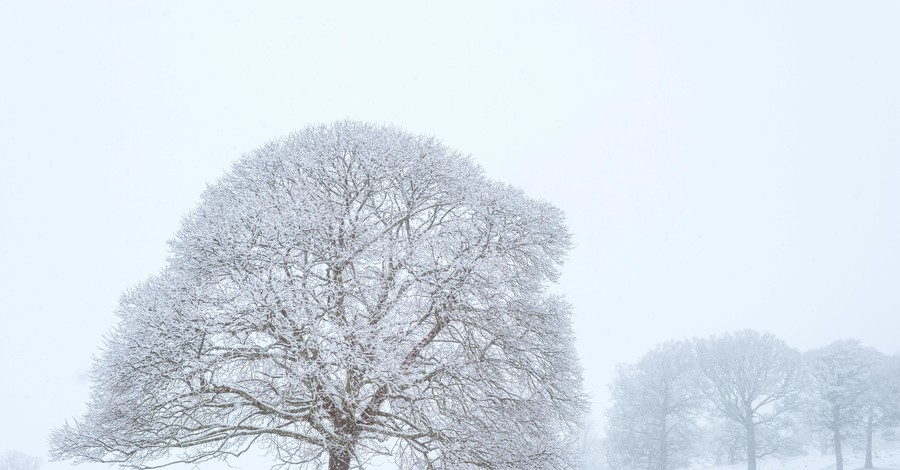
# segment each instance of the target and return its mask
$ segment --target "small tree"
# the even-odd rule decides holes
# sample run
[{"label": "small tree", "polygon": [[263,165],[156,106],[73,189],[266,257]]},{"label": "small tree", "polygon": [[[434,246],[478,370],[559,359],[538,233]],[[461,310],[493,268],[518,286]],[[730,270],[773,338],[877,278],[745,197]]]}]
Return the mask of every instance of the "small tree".
[{"label": "small tree", "polygon": [[691,346],[685,342],[671,342],[659,346],[648,353],[633,365],[621,365],[610,388],[613,403],[608,412],[608,428],[606,442],[607,459],[612,468],[626,469],[665,470],[686,467],[694,453],[698,432],[696,421],[703,400],[695,385],[697,380],[696,366]]},{"label": "small tree", "polygon": [[819,429],[827,430],[831,434],[836,462],[836,470],[843,470],[843,443],[847,438],[860,432],[868,410],[865,399],[870,393],[872,382],[872,373],[878,359],[877,351],[862,346],[857,340],[835,342],[825,347],[811,351],[806,356],[807,368],[812,379],[811,397],[809,414],[811,423]]},{"label": "small tree", "polygon": [[739,462],[743,462],[746,456],[746,452],[743,428],[732,420],[723,419],[719,416],[711,416],[707,420],[704,430],[703,438],[705,447],[710,450],[714,465],[733,465]]},{"label": "small tree", "polygon": [[258,444],[284,466],[338,470],[361,468],[372,455],[390,455],[402,469],[568,469],[577,463],[570,432],[585,409],[567,302],[544,291],[556,279],[570,240],[560,210],[484,177],[479,167],[434,140],[368,124],[340,122],[330,126],[311,128],[267,145],[239,161],[225,177],[205,191],[201,205],[187,216],[172,244],[168,268],[122,297],[119,322],[94,368],[92,396],[87,416],[51,435],[53,457],[145,467],[156,462],[198,462],[240,454]]},{"label": "small tree", "polygon": [[798,395],[805,385],[802,372],[800,354],[770,334],[747,330],[696,341],[696,348],[699,367],[705,379],[702,391],[722,417],[740,425],[749,470],[755,470],[757,458],[775,453],[784,448],[790,437],[779,430],[787,414],[796,409]]}]

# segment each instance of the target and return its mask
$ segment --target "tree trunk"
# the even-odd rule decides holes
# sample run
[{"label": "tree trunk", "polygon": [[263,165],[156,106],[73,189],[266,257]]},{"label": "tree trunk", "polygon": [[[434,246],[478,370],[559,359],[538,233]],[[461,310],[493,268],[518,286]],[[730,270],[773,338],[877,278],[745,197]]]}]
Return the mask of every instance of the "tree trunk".
[{"label": "tree trunk", "polygon": [[[659,461],[658,470],[668,470],[668,429],[667,416],[665,415],[666,411],[663,411],[664,415],[662,416],[660,433],[659,440],[660,438],[659,447]],[[663,410],[667,410],[667,405],[665,405]],[[664,402],[665,404],[668,400],[666,398]]]},{"label": "tree trunk", "polygon": [[328,470],[349,470],[352,456],[350,449],[341,447],[329,451],[329,457]]},{"label": "tree trunk", "polygon": [[752,413],[747,417],[747,421],[745,424],[747,443],[747,460],[748,470],[757,470],[756,460],[757,453],[756,451],[755,428]]},{"label": "tree trunk", "polygon": [[841,448],[842,438],[839,429],[835,426],[834,433],[834,446],[835,452],[836,470],[843,470],[843,466],[842,447]]},{"label": "tree trunk", "polygon": [[866,449],[864,469],[873,469],[873,430],[874,426],[873,419],[872,415],[870,414],[867,419],[866,432]]},{"label": "tree trunk", "polygon": [[831,427],[833,431],[833,441],[835,456],[836,470],[843,470],[842,441],[842,437],[840,432],[842,420],[840,405],[834,405],[832,409],[831,423]]}]

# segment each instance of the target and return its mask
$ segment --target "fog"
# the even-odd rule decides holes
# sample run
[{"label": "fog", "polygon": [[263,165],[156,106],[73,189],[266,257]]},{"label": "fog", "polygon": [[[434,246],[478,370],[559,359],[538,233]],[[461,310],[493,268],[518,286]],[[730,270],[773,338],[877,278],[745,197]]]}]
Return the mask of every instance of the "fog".
[{"label": "fog", "polygon": [[[267,142],[308,125],[350,119],[396,125],[413,133],[432,135],[471,157],[490,176],[563,209],[574,244],[555,290],[572,302],[577,345],[594,421],[603,424],[616,363],[633,363],[659,343],[749,328],[769,332],[802,352],[853,338],[888,355],[900,352],[900,132],[899,4],[892,2],[491,2],[267,3],[250,7],[228,2],[34,2],[0,3],[0,308],[0,451],[15,450],[46,458],[48,433],[85,411],[92,357],[98,355],[121,293],[164,267],[170,240],[187,212],[235,160]],[[43,466],[69,469],[67,461]]]}]

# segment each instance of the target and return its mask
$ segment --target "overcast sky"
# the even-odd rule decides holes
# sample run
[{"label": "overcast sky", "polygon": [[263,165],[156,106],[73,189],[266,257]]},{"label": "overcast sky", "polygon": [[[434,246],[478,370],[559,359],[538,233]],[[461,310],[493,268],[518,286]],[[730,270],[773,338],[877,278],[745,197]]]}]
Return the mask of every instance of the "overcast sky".
[{"label": "overcast sky", "polygon": [[477,160],[491,176],[563,208],[576,243],[558,287],[574,305],[578,346],[598,421],[606,406],[607,386],[617,362],[631,362],[659,342],[744,328],[767,329],[801,351],[854,337],[889,354],[900,347],[900,2],[753,1],[565,2],[254,2],[251,10],[230,2],[1,1],[0,17],[0,447],[44,456],[48,431],[84,412],[92,354],[97,354],[121,292],[164,267],[168,240],[199,197],[240,155],[292,130],[345,118],[390,124],[435,136]]}]

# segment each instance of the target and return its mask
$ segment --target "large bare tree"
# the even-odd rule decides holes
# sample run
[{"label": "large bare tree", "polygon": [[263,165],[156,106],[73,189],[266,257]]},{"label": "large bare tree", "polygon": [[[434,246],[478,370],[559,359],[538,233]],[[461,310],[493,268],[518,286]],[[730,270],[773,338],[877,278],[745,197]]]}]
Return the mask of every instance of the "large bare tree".
[{"label": "large bare tree", "polygon": [[744,330],[696,341],[696,349],[699,367],[705,379],[704,393],[722,417],[740,425],[749,470],[756,470],[756,458],[775,453],[784,446],[787,436],[779,432],[786,413],[794,411],[799,403],[798,398],[806,383],[800,354],[772,335],[751,330]]},{"label": "large bare tree", "polygon": [[94,368],[92,397],[87,415],[51,435],[53,457],[145,467],[173,462],[198,462],[238,455],[255,446],[267,449],[277,464],[304,469],[361,469],[373,456],[388,455],[402,469],[566,469],[578,461],[569,436],[585,405],[570,324],[570,308],[562,298],[545,293],[548,283],[555,281],[571,240],[560,211],[549,204],[529,198],[516,189],[490,180],[467,158],[428,138],[409,135],[398,130],[351,121],[308,129],[273,142],[242,158],[225,176],[206,190],[199,206],[189,214],[171,244],[171,257],[165,269],[122,297],[119,320]]},{"label": "large bare tree", "polygon": [[865,429],[865,423],[869,409],[867,399],[872,391],[875,369],[880,359],[880,354],[874,349],[862,346],[857,340],[842,340],[806,353],[806,366],[812,381],[807,407],[810,422],[818,429],[826,431],[831,435],[834,451],[836,470],[843,470],[843,444],[848,438],[862,435]]},{"label": "large bare tree", "polygon": [[697,423],[703,407],[703,398],[696,385],[699,378],[691,344],[683,341],[665,343],[648,352],[635,364],[619,366],[614,380],[610,386],[612,403],[608,412],[607,434],[605,444],[607,461],[612,469],[653,470],[669,470],[688,466],[695,453],[700,433]]}]

